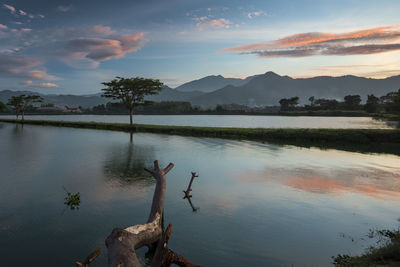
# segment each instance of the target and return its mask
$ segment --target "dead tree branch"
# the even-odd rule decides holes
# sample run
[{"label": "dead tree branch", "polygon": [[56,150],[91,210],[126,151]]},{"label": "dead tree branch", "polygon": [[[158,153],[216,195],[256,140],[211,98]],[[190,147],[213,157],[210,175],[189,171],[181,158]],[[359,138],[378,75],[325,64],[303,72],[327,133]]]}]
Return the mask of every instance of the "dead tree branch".
[{"label": "dead tree branch", "polygon": [[195,173],[197,172],[191,172],[192,176],[187,189],[186,192],[184,189],[183,191],[185,194],[184,198],[188,198],[193,197],[190,194],[191,190],[192,191],[191,187],[194,179],[195,178],[199,176]]},{"label": "dead tree branch", "polygon": [[149,246],[159,240],[162,235],[162,223],[161,223],[163,212],[165,191],[166,189],[166,183],[165,176],[174,166],[171,162],[166,168],[161,169],[157,160],[154,163],[154,169],[152,170],[145,168],[145,170],[151,174],[156,180],[156,185],[153,197],[152,205],[148,219],[146,224],[130,226],[124,229],[119,228],[115,228],[106,240],[106,244],[108,251],[108,260],[109,266],[121,266],[128,267],[141,266],[134,250],[144,246]]},{"label": "dead tree branch", "polygon": [[82,263],[78,261],[76,263],[77,267],[88,267],[90,263],[94,261],[96,257],[98,257],[99,256],[101,251],[100,248],[98,248],[90,254],[89,255]]},{"label": "dead tree branch", "polygon": [[172,228],[170,224],[163,235],[162,222],[166,184],[165,176],[174,166],[171,162],[166,168],[161,169],[157,160],[154,163],[154,169],[152,170],[145,168],[156,180],[156,185],[153,197],[151,210],[146,224],[130,226],[124,229],[119,228],[115,228],[106,240],[106,244],[108,251],[108,260],[109,266],[116,267],[139,267],[140,263],[136,255],[135,250],[141,247],[145,246],[149,247],[157,243],[155,254],[151,266],[169,266],[174,263],[180,266],[191,267],[196,267],[187,260],[167,247],[168,240],[171,234]]},{"label": "dead tree branch", "polygon": [[167,228],[162,237],[159,241],[157,245],[156,251],[152,262],[151,267],[169,267],[170,265],[175,264],[182,267],[199,267],[196,265],[194,265],[190,263],[187,259],[180,255],[174,252],[167,247],[168,243],[168,241],[172,232],[172,226],[170,223]]}]

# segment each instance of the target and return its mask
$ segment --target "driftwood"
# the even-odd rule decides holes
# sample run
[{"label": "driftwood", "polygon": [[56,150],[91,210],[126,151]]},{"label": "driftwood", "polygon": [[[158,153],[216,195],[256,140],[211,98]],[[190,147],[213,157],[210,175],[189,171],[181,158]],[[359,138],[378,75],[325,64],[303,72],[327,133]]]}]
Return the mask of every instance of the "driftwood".
[{"label": "driftwood", "polygon": [[156,180],[156,185],[153,197],[152,207],[146,224],[130,226],[124,229],[119,228],[115,228],[112,232],[106,239],[106,244],[108,251],[108,262],[109,266],[132,267],[141,265],[136,255],[135,250],[146,245],[150,248],[156,246],[155,256],[151,266],[168,266],[173,263],[183,266],[194,266],[181,256],[173,252],[167,248],[167,242],[171,232],[171,225],[163,235],[162,223],[164,203],[164,199],[166,187],[165,175],[175,166],[171,163],[165,168],[161,169],[157,160],[154,163],[154,169],[152,170],[145,168]]},{"label": "driftwood", "polygon": [[82,263],[78,261],[76,263],[77,267],[88,267],[90,263],[94,261],[96,257],[100,255],[100,248],[98,248],[90,254],[89,255]]},{"label": "driftwood", "polygon": [[195,173],[197,172],[191,172],[192,176],[187,189],[186,192],[184,189],[183,191],[185,194],[184,199],[187,198],[193,197],[190,194],[191,190],[192,191],[191,187],[194,179],[195,178],[199,176]]},{"label": "driftwood", "polygon": [[156,252],[153,259],[151,266],[152,267],[166,266],[170,266],[171,264],[175,264],[182,267],[198,267],[198,265],[194,265],[192,264],[186,259],[180,255],[176,253],[167,247],[168,243],[168,241],[172,232],[172,226],[173,225],[169,224],[165,232],[164,232],[157,245]]}]

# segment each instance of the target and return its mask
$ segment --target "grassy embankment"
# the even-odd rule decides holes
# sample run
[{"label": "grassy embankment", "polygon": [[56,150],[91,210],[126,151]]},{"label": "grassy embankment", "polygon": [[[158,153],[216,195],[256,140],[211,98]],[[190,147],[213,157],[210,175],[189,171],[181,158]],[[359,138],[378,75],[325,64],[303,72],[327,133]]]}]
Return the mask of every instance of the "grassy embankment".
[{"label": "grassy embankment", "polygon": [[[280,144],[288,144],[305,147],[309,147],[332,148],[350,151],[369,152],[388,153],[400,155],[400,130],[370,129],[282,129],[246,128],[231,128],[209,127],[173,126],[152,125],[136,124],[132,125],[121,123],[81,122],[58,121],[46,120],[25,120],[23,124],[45,125],[50,126],[108,130],[132,132],[143,132],[174,135],[220,138],[242,140],[250,140]],[[21,120],[11,119],[0,119],[0,122],[17,123],[21,123]]]}]

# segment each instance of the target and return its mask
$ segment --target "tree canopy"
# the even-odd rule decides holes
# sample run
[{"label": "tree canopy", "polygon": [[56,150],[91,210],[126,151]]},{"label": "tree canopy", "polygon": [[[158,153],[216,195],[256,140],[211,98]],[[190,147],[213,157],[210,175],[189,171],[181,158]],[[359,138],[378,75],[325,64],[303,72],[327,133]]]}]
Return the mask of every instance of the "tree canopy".
[{"label": "tree canopy", "polygon": [[135,106],[147,104],[145,100],[145,95],[151,95],[158,94],[162,89],[163,83],[156,79],[149,79],[140,77],[128,78],[117,77],[109,82],[105,82],[101,83],[107,87],[101,90],[104,92],[101,96],[115,100],[119,100],[123,104],[129,109],[130,120],[130,124],[134,123],[132,117],[133,115],[133,110]]},{"label": "tree canopy", "polygon": [[296,107],[295,106],[299,104],[299,97],[296,96],[288,99],[284,98],[279,101],[279,102],[281,106],[281,111],[285,111],[292,110]]},{"label": "tree canopy", "polygon": [[23,95],[13,96],[9,99],[7,104],[15,109],[17,119],[20,113],[22,114],[22,122],[24,119],[24,115],[26,108],[32,104],[32,103],[41,102],[44,100],[38,95],[27,95],[21,94]]}]

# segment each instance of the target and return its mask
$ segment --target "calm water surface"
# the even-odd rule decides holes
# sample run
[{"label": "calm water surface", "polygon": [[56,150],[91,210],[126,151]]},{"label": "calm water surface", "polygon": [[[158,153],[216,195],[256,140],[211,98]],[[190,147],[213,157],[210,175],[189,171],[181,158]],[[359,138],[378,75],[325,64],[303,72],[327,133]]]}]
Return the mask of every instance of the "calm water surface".
[{"label": "calm water surface", "polygon": [[[153,159],[159,159],[163,167],[171,161],[176,165],[167,176],[167,189],[165,203],[165,222],[173,224],[173,232],[169,246],[195,263],[204,266],[326,266],[331,263],[331,256],[341,253],[361,253],[370,243],[365,236],[371,228],[395,228],[399,226],[400,208],[400,157],[380,154],[363,154],[331,150],[308,149],[291,146],[280,146],[258,143],[149,134],[135,134],[131,144],[129,133],[96,130],[20,125],[0,123],[0,252],[3,266],[74,266],[75,260],[82,260],[98,246],[103,252],[92,266],[106,266],[106,249],[103,241],[115,226],[126,227],[147,221],[155,184],[152,177],[143,171],[143,166],[152,166]],[[192,203],[198,210],[194,212],[181,191],[187,187],[191,171],[199,172],[200,177],[194,181]],[[65,189],[73,193],[80,192],[82,201],[79,210],[71,210],[63,204],[66,194]],[[143,257],[145,249],[140,252]]]},{"label": "calm water surface", "polygon": [[[386,122],[381,120],[377,120],[367,117],[331,117],[297,116],[293,117],[287,116],[264,116],[230,115],[134,115],[134,123],[144,124],[165,125],[188,126],[230,127],[249,128],[348,128],[383,129],[396,128],[397,122]],[[129,123],[129,115],[34,115],[32,116],[26,116],[27,119],[48,120],[83,121]],[[15,118],[15,116],[0,116],[0,117]]]}]

